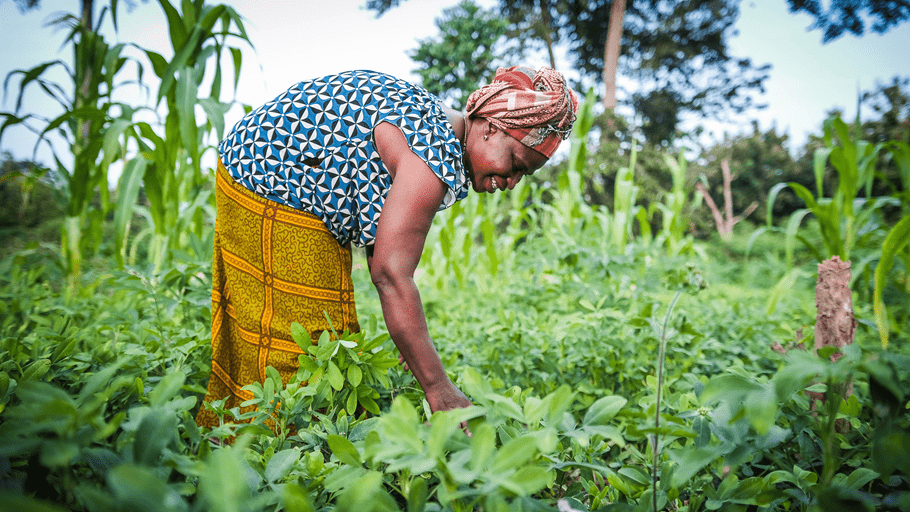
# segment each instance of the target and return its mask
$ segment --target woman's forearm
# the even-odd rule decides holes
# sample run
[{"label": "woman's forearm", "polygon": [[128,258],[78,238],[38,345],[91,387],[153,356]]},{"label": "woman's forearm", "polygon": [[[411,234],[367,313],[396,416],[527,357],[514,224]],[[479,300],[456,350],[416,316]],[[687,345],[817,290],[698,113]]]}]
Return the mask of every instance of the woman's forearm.
[{"label": "woman's forearm", "polygon": [[425,392],[440,384],[449,382],[438,354],[430,338],[423,309],[418,290],[413,280],[409,278],[379,280],[376,285],[388,331],[408,366]]}]

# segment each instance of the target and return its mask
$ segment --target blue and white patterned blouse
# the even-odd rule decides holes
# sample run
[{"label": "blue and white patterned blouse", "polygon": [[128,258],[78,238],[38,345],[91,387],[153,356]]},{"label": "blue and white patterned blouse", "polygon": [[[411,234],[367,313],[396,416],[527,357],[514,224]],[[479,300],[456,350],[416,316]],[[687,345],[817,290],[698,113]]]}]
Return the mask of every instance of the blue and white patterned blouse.
[{"label": "blue and white patterned blouse", "polygon": [[373,143],[372,131],[379,122],[390,122],[400,128],[409,146],[443,182],[447,189],[440,210],[467,196],[469,184],[462,162],[462,147],[444,113],[439,98],[420,87],[385,74],[371,71],[351,71],[298,83],[274,99],[243,117],[219,146],[222,162],[235,181],[262,197],[311,213],[322,219],[339,242],[365,246],[373,244],[381,211],[392,180]]}]

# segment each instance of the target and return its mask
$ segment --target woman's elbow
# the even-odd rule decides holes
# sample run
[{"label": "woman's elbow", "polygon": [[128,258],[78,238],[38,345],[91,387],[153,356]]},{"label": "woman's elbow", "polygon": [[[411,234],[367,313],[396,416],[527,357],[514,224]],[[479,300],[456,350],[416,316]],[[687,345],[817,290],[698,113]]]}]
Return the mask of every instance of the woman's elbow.
[{"label": "woman's elbow", "polygon": [[374,262],[370,269],[370,275],[371,281],[381,295],[384,290],[397,289],[409,282],[413,282],[413,274],[396,267],[395,265]]},{"label": "woman's elbow", "polygon": [[370,268],[370,279],[373,284],[380,292],[384,289],[389,287],[396,279],[395,274],[388,265],[376,264],[374,263]]}]

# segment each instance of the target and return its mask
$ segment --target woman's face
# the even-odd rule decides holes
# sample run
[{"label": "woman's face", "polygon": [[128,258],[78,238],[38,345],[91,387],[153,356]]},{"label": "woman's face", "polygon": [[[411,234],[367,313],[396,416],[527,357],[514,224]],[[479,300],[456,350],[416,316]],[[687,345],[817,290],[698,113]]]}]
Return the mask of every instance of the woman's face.
[{"label": "woman's face", "polygon": [[471,120],[474,124],[469,132],[465,147],[465,165],[475,191],[492,193],[503,190],[510,190],[526,175],[531,174],[546,163],[547,157],[520,142],[484,119],[476,118]]}]

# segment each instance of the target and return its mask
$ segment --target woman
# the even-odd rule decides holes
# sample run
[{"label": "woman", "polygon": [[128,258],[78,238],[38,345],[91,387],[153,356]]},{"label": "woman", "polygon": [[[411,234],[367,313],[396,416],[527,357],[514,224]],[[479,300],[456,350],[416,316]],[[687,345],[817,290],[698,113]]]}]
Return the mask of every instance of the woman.
[{"label": "woman", "polygon": [[[413,275],[435,213],[466,197],[469,186],[479,193],[512,189],[519,180],[542,166],[571,131],[578,101],[560,73],[548,68],[499,68],[493,82],[469,95],[465,114],[449,109],[424,89],[379,72],[353,71],[302,82],[241,119],[220,146],[216,191],[217,213],[213,274],[213,368],[205,401],[227,398],[226,409],[253,397],[241,387],[264,379],[267,365],[275,367],[286,381],[296,373],[299,349],[290,336],[289,325],[299,321],[316,340],[320,332],[330,328],[328,317],[337,329],[359,330],[353,299],[350,244],[365,247],[372,282],[377,288],[386,325],[404,363],[413,372],[433,412],[472,405],[447,376],[430,337]],[[196,419],[200,425],[217,426],[217,416],[203,408]]]}]

